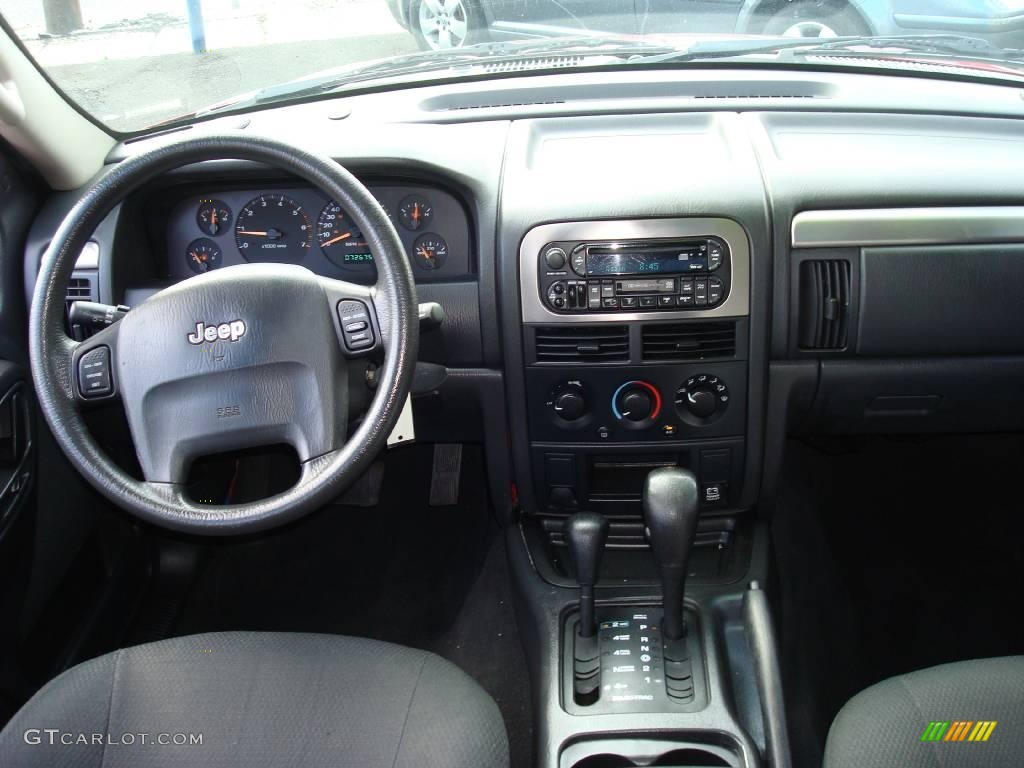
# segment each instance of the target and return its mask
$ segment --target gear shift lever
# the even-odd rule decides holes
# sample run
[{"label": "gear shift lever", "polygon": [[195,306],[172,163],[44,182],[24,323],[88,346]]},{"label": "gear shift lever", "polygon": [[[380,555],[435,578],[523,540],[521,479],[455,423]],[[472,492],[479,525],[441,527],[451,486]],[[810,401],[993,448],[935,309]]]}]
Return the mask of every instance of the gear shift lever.
[{"label": "gear shift lever", "polygon": [[579,628],[573,639],[574,679],[574,700],[581,705],[590,705],[597,701],[600,694],[601,661],[596,619],[594,587],[599,578],[600,563],[609,527],[608,521],[599,513],[577,512],[566,521],[563,530],[580,587],[579,612]]},{"label": "gear shift lever", "polygon": [[692,471],[677,467],[665,467],[653,471],[647,476],[643,490],[643,510],[646,527],[662,586],[664,608],[663,633],[666,644],[679,640],[686,634],[683,619],[683,597],[690,553],[696,532],[698,516],[698,483]]},{"label": "gear shift lever", "polygon": [[585,512],[577,512],[569,518],[565,525],[564,534],[580,588],[580,600],[579,604],[580,618],[579,632],[582,637],[588,638],[593,636],[597,630],[594,612],[594,586],[598,581],[601,558],[609,527],[608,521],[600,514]]}]

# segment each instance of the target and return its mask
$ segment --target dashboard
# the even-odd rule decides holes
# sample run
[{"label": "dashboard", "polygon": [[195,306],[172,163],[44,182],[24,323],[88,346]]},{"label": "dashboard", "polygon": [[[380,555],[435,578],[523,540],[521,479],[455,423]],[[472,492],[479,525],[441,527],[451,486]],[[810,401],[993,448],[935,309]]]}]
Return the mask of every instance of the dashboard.
[{"label": "dashboard", "polygon": [[[416,399],[417,438],[485,443],[494,506],[537,519],[552,543],[572,509],[598,509],[615,518],[613,542],[632,547],[640,518],[638,477],[665,463],[691,467],[699,476],[705,519],[724,519],[771,501],[787,435],[983,431],[1023,428],[1024,335],[1016,312],[1024,285],[1024,141],[1019,130],[1024,104],[1013,87],[931,79],[831,72],[680,71],[672,72],[570,73],[366,94],[348,99],[348,117],[339,121],[330,100],[252,112],[248,130],[282,138],[335,158],[365,182],[392,218],[415,272],[419,301],[436,301],[446,309],[443,326],[421,335],[420,359],[445,368],[434,391]],[[249,163],[223,161],[175,171],[127,201],[96,234],[96,251],[74,274],[94,301],[135,305],[153,292],[210,268],[256,261],[296,262],[323,276],[372,283],[374,265],[349,217],[320,192]],[[48,240],[80,192],[54,196],[34,225],[26,257],[26,293]],[[109,158],[112,164],[174,137],[156,136],[122,143]],[[226,128],[214,120],[188,129],[197,134]]]},{"label": "dashboard", "polygon": [[[170,200],[166,228],[167,275],[175,282],[224,266],[260,262],[299,264],[320,275],[366,283],[375,281],[374,257],[354,220],[335,202],[311,187],[284,185],[263,188],[201,187]],[[379,184],[369,188],[392,220],[418,281],[441,281],[465,278],[473,273],[467,213],[453,194],[434,186]]]}]

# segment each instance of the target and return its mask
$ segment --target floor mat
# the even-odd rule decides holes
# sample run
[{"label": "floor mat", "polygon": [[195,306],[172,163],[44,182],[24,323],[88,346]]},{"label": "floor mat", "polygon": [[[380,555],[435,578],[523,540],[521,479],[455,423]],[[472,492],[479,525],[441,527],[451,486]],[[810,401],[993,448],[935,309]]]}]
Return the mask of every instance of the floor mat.
[{"label": "floor mat", "polygon": [[488,506],[482,453],[468,448],[463,452],[458,505],[429,506],[432,448],[401,448],[387,458],[379,506],[374,507],[332,506],[284,530],[249,540],[214,543],[206,553],[208,561],[183,608],[172,634],[179,635],[218,630],[243,630],[321,632],[368,637],[434,651],[462,668],[495,698],[503,714],[509,735],[513,768],[527,768],[532,748],[528,674],[511,603],[511,587],[504,544]]},{"label": "floor mat", "polygon": [[526,661],[516,623],[512,601],[510,576],[504,536],[498,536],[493,542],[483,570],[465,603],[453,627],[430,649],[466,670],[472,670],[472,675],[497,702],[504,718],[509,739],[511,756],[511,768],[528,768],[532,762],[532,710]]},{"label": "floor mat", "polygon": [[1016,614],[1015,597],[1024,586],[1024,570],[1019,567],[1019,545],[1024,526],[1016,480],[1024,469],[1024,445],[1017,436],[962,436],[915,440],[875,439],[811,446],[789,443],[779,501],[772,528],[781,590],[780,628],[787,703],[797,768],[818,768],[830,721],[845,702],[864,687],[896,674],[961,659],[1024,653],[1024,625]]}]

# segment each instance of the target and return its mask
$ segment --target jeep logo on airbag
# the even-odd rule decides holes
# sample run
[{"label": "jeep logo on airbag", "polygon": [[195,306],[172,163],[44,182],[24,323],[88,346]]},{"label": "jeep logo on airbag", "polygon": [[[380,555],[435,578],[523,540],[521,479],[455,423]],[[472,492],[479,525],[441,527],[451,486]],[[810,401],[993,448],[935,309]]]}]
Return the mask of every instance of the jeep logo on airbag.
[{"label": "jeep logo on airbag", "polygon": [[215,325],[207,325],[203,322],[197,322],[194,333],[188,334],[187,339],[190,344],[195,345],[222,340],[237,341],[246,333],[246,327],[245,322],[239,319]]}]

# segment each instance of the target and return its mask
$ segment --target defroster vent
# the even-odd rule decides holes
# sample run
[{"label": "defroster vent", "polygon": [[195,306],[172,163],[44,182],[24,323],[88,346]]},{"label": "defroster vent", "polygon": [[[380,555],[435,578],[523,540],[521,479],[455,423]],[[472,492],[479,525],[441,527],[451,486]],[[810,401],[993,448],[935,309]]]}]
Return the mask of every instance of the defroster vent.
[{"label": "defroster vent", "polygon": [[841,350],[846,348],[848,341],[851,287],[851,264],[845,260],[810,260],[800,264],[800,297],[799,344],[801,348],[813,350]]},{"label": "defroster vent", "polygon": [[667,362],[701,360],[735,357],[736,352],[736,327],[733,321],[698,321],[681,323],[645,325],[642,330],[643,350],[643,361],[648,362],[662,361]]},{"label": "defroster vent", "polygon": [[627,326],[605,326],[601,323],[590,326],[547,326],[535,328],[536,362],[627,362],[629,358],[629,335]]}]

